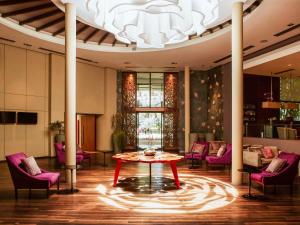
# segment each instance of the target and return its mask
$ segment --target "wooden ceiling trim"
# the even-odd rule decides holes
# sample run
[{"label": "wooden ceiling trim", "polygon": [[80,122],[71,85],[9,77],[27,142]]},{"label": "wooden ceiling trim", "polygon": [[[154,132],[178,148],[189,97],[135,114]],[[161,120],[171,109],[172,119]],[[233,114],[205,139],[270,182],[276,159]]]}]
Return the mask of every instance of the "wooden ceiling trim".
[{"label": "wooden ceiling trim", "polygon": [[90,27],[89,25],[85,25],[79,29],[76,33],[76,35],[79,35],[80,34]]},{"label": "wooden ceiling trim", "polygon": [[33,22],[37,20],[43,19],[57,14],[60,13],[62,13],[61,10],[57,9],[55,9],[48,12],[44,13],[43,13],[39,15],[32,17],[29,18],[19,22],[20,26],[21,25],[27,24]]},{"label": "wooden ceiling trim", "polygon": [[3,18],[8,17],[14,16],[16,15],[28,13],[33,11],[40,10],[48,8],[51,8],[55,6],[52,2],[44,4],[43,4],[20,9],[11,11],[6,13],[3,13],[2,16]]},{"label": "wooden ceiling trim", "polygon": [[61,33],[65,31],[65,26],[61,28],[56,31],[51,35],[56,36]]},{"label": "wooden ceiling trim", "polygon": [[36,0],[21,0],[23,1],[17,0],[4,0],[0,1],[0,6],[7,6],[11,5],[24,4],[30,2],[36,2]]},{"label": "wooden ceiling trim", "polygon": [[[52,34],[54,36],[56,36],[61,33],[65,31],[65,26],[63,26],[63,27],[59,29]],[[76,21],[76,25],[77,25],[81,22],[78,21]]]},{"label": "wooden ceiling trim", "polygon": [[85,43],[89,40],[97,33],[101,30],[98,29],[96,29],[90,33],[84,40],[84,44]]},{"label": "wooden ceiling trim", "polygon": [[63,21],[64,21],[65,17],[64,14],[63,16],[56,19],[40,26],[36,28],[36,31],[40,31],[54,25],[59,23]]},{"label": "wooden ceiling trim", "polygon": [[106,32],[100,39],[98,42],[99,45],[107,38],[110,33],[108,32]]}]

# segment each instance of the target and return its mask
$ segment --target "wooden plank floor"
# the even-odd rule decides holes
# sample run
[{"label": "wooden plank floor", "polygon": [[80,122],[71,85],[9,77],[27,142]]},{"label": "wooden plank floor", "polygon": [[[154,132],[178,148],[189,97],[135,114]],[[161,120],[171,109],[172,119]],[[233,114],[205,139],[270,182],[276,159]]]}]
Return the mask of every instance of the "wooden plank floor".
[{"label": "wooden plank floor", "polygon": [[[222,200],[200,203],[197,199],[207,193],[207,198],[216,199],[216,193],[230,192],[230,173],[222,168],[214,168],[209,170],[201,169],[191,170],[184,164],[179,165],[178,170],[182,185],[182,190],[176,190],[172,181],[172,176],[170,168],[166,166],[155,165],[152,171],[153,177],[158,177],[163,173],[165,178],[154,178],[152,189],[148,189],[148,166],[144,164],[127,164],[121,168],[121,181],[117,189],[111,186],[114,170],[113,166],[105,168],[95,165],[90,168],[86,165],[83,169],[78,170],[78,180],[77,187],[81,190],[74,195],[58,194],[53,190],[48,200],[45,197],[45,191],[39,190],[33,191],[31,200],[27,198],[27,190],[19,191],[19,201],[14,201],[13,188],[6,162],[2,162],[0,166],[0,224],[113,224],[117,225],[124,224],[151,224],[155,225],[166,224],[190,225],[199,224],[300,224],[300,193],[298,185],[294,185],[294,195],[290,196],[288,187],[277,188],[277,194],[272,193],[272,186],[268,190],[267,199],[263,201],[246,200],[239,196],[247,192],[247,185],[235,187],[239,195],[236,199],[231,196],[227,198],[234,201],[229,204],[221,207]],[[41,167],[46,169],[55,170],[54,160],[44,159],[39,159],[38,162]],[[211,206],[211,210],[201,211],[207,206]],[[254,193],[259,193],[259,189],[254,188]],[[64,182],[61,188],[65,188]],[[207,204],[209,202],[214,204]]]}]

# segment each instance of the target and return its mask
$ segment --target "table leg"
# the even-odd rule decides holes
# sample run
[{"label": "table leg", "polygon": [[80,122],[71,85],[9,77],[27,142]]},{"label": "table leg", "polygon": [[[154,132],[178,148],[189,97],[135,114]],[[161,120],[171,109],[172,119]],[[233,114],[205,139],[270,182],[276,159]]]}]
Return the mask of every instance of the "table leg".
[{"label": "table leg", "polygon": [[177,169],[176,164],[176,162],[170,162],[170,164],[173,174],[175,181],[176,186],[179,190],[180,186],[180,183],[178,177]]},{"label": "table leg", "polygon": [[72,168],[70,169],[71,175],[71,192],[74,192],[73,181],[73,169]]},{"label": "table leg", "polygon": [[251,173],[247,174],[249,175],[249,188],[248,192],[250,199],[251,197]]},{"label": "table leg", "polygon": [[152,179],[151,181],[152,177],[152,165],[153,164],[149,163],[149,185],[151,188]]},{"label": "table leg", "polygon": [[122,162],[123,161],[119,160],[118,159],[117,164],[115,169],[114,180],[113,186],[116,187],[118,180],[118,178]]}]

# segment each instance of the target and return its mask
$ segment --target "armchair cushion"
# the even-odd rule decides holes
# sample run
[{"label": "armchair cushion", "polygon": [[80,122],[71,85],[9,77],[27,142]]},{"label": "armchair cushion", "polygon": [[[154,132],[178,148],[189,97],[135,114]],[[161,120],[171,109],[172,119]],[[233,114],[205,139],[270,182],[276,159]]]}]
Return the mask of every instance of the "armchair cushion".
[{"label": "armchair cushion", "polygon": [[202,154],[205,148],[205,145],[197,143],[194,143],[191,150],[193,150],[191,151],[197,153]]},{"label": "armchair cushion", "polygon": [[37,178],[41,180],[47,180],[51,183],[50,184],[49,186],[50,186],[56,183],[59,178],[60,174],[56,172],[47,172],[49,171],[42,173],[35,176],[35,178]]},{"label": "armchair cushion", "polygon": [[25,158],[20,161],[22,162],[24,166],[26,171],[32,176],[34,176],[42,173],[34,158],[35,157],[30,156],[30,157]]},{"label": "armchair cushion", "polygon": [[217,157],[220,157],[224,155],[222,154],[224,154],[226,150],[226,146],[222,145],[219,149],[217,153]]},{"label": "armchair cushion", "polygon": [[270,177],[274,176],[274,173],[269,172],[265,171],[260,172],[262,173],[257,173],[251,174],[251,179],[252,179],[258,182],[262,182],[263,178],[266,177]]}]

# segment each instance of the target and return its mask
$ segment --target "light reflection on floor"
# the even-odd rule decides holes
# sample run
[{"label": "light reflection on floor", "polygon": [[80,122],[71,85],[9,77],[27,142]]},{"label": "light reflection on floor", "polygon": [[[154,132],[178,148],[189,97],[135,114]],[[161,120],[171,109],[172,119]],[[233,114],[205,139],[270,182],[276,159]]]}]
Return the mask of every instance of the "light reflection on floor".
[{"label": "light reflection on floor", "polygon": [[98,185],[97,190],[99,193],[99,199],[103,202],[111,206],[121,209],[139,212],[158,213],[192,213],[205,211],[223,207],[235,201],[238,195],[238,191],[231,185],[222,181],[207,177],[184,174],[180,174],[181,189],[176,189],[172,175],[169,174],[164,177],[153,177],[152,180],[151,187],[149,184],[149,177],[145,176],[121,178],[119,181],[118,186],[114,188],[112,186],[112,182],[113,181]]}]

